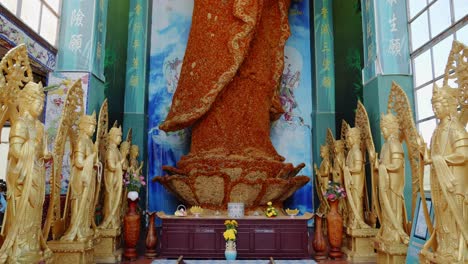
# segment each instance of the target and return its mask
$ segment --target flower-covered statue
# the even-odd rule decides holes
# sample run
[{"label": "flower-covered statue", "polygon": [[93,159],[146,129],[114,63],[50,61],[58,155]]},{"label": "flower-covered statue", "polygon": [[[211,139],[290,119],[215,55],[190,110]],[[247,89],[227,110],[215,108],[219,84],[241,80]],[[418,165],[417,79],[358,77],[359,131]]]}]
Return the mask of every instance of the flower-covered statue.
[{"label": "flower-covered statue", "polygon": [[267,203],[268,206],[266,211],[265,213],[267,217],[275,217],[279,214],[278,213],[277,209],[273,206],[271,201]]}]

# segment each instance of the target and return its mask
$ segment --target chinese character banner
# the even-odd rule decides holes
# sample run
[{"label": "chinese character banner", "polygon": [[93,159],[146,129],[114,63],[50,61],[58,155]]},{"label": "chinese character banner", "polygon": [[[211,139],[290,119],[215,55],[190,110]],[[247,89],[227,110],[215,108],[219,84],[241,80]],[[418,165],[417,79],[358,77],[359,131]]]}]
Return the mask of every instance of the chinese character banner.
[{"label": "chinese character banner", "polygon": [[320,112],[330,112],[335,110],[335,97],[334,56],[333,34],[332,5],[330,0],[314,0],[314,24],[315,46],[315,64],[317,68],[316,75],[316,87],[317,85],[315,102],[317,111]]},{"label": "chinese character banner", "polygon": [[[149,178],[166,175],[162,170],[163,165],[175,166],[181,156],[189,152],[190,130],[183,130],[172,133],[166,133],[158,128],[159,124],[164,120],[169,110],[178,81],[190,29],[193,6],[193,1],[183,0],[154,0],[152,10],[149,86],[148,93],[148,146]],[[312,110],[311,89],[311,67],[309,17],[309,0],[298,0],[293,2],[290,13],[291,36],[285,47],[285,66],[281,85],[280,98],[286,113],[281,118],[273,124],[271,132],[272,140],[278,152],[294,165],[304,162],[306,166],[300,174],[311,176],[312,155],[311,150],[311,124],[310,115]],[[149,211],[162,211],[172,213],[177,206],[178,201],[158,183],[149,182]],[[291,207],[297,207],[303,210],[312,211],[312,185],[309,183],[294,195],[285,205]]]},{"label": "chinese character banner", "polygon": [[377,22],[376,20],[378,51],[378,56],[380,67],[381,67],[380,72],[383,74],[409,74],[410,72],[409,42],[408,38],[406,0],[380,0],[374,2],[377,14],[376,13]]},{"label": "chinese character banner", "polygon": [[133,113],[144,113],[145,109],[144,108],[145,104],[141,103],[137,104],[134,102],[143,102],[145,99],[145,90],[144,88],[146,84],[145,78],[146,70],[146,51],[147,43],[146,38],[147,34],[148,2],[147,0],[131,0],[130,4],[129,25],[128,32],[127,59],[126,84],[125,93],[126,97],[124,108],[126,112]]},{"label": "chinese character banner", "polygon": [[59,45],[56,71],[78,70],[85,71],[91,71],[92,57],[95,51],[93,49],[94,44],[93,33],[95,13],[94,15],[96,6],[93,0],[84,0],[80,1],[63,1],[62,8],[62,15],[60,24]]}]

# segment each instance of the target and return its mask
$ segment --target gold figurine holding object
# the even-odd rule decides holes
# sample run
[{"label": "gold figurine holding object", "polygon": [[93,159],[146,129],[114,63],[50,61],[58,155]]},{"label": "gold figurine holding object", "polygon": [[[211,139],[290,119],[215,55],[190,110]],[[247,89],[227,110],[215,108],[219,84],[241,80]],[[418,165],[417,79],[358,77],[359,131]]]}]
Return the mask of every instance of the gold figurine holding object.
[{"label": "gold figurine holding object", "polygon": [[112,127],[108,134],[108,148],[106,154],[106,158],[104,176],[105,195],[104,196],[104,219],[99,228],[116,229],[120,229],[121,225],[121,219],[120,210],[122,198],[123,186],[123,167],[126,162],[126,156],[122,157],[121,153],[118,148],[118,146],[122,140],[122,134],[121,127]]},{"label": "gold figurine holding object", "polygon": [[327,145],[322,145],[320,148],[320,156],[322,157],[322,161],[319,169],[315,163],[314,168],[316,176],[316,180],[315,182],[317,194],[319,198],[320,202],[319,208],[317,210],[317,215],[324,217],[328,213],[329,207],[328,201],[324,194],[327,190],[331,172],[331,166],[329,158],[329,149]]},{"label": "gold figurine holding object", "polygon": [[404,158],[404,153],[399,134],[400,130],[398,120],[391,112],[385,115],[382,115],[380,124],[382,133],[385,140],[381,150],[380,161],[378,165],[379,175],[378,181],[379,197],[381,213],[380,221],[381,225],[379,232],[376,237],[377,239],[398,244],[400,243],[408,244],[409,237],[405,230],[407,220],[405,202],[403,191],[405,183]]},{"label": "gold figurine holding object", "polygon": [[50,260],[52,253],[46,244],[41,227],[43,206],[45,195],[45,167],[44,162],[52,158],[47,149],[47,143],[44,132],[44,125],[39,121],[44,105],[44,93],[42,85],[32,82],[32,74],[25,45],[23,44],[9,51],[0,63],[0,131],[6,121],[10,120],[11,128],[9,138],[10,144],[8,156],[7,179],[7,206],[2,229],[2,234],[4,241],[0,250],[0,263],[36,263]]},{"label": "gold figurine holding object", "polygon": [[71,175],[69,191],[71,196],[70,199],[71,204],[70,207],[71,213],[70,224],[67,230],[60,240],[65,241],[85,241],[90,239],[94,236],[94,232],[91,228],[91,221],[94,221],[90,217],[90,210],[94,210],[91,205],[93,205],[96,185],[96,180],[93,176],[93,172],[97,159],[97,150],[92,141],[92,137],[95,131],[96,125],[96,115],[94,111],[92,115],[83,115],[80,120],[78,141],[76,143],[76,148],[73,153],[73,166]]},{"label": "gold figurine holding object", "polygon": [[365,180],[364,159],[361,149],[361,132],[359,128],[353,127],[348,130],[346,137],[346,141],[349,149],[344,169],[344,176],[350,211],[348,222],[348,227],[352,229],[356,229],[371,228],[364,222],[364,213],[363,202],[365,194],[364,191]]},{"label": "gold figurine holding object", "polygon": [[[420,256],[423,263],[466,263],[468,259],[468,165],[468,134],[466,130],[466,120],[468,81],[468,47],[458,42],[454,41],[445,72],[443,87],[434,86],[432,99],[433,111],[439,122],[432,136],[430,147],[425,156],[425,163],[431,165],[431,175],[430,180],[435,219],[434,228],[429,239],[422,249]],[[456,78],[458,89],[449,87],[448,82],[449,78]],[[459,115],[458,108],[462,108]]]}]

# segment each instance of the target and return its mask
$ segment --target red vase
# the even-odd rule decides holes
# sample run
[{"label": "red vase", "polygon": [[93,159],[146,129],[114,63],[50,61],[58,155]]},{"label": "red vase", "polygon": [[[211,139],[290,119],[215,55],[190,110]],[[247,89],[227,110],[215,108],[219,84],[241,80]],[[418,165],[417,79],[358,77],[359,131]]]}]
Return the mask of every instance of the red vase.
[{"label": "red vase", "polygon": [[343,256],[341,249],[343,237],[343,219],[338,210],[339,200],[330,201],[329,199],[330,210],[327,216],[327,222],[328,238],[330,246],[330,250],[329,253],[330,257],[335,259]]},{"label": "red vase", "polygon": [[149,217],[148,229],[146,239],[146,248],[145,257],[151,259],[156,257],[157,255],[156,249],[157,241],[157,237],[156,230],[154,225],[155,217],[155,212],[151,212],[153,213],[148,213]]},{"label": "red vase", "polygon": [[323,234],[323,230],[322,223],[323,219],[319,216],[315,214],[315,231],[314,235],[313,246],[315,253],[315,259],[318,261],[327,259],[326,252],[326,250],[327,244]]},{"label": "red vase", "polygon": [[137,210],[138,198],[134,201],[128,199],[128,209],[126,214],[124,217],[124,239],[125,243],[124,258],[131,260],[136,260],[137,257],[136,246],[138,242],[140,233],[140,216]]}]

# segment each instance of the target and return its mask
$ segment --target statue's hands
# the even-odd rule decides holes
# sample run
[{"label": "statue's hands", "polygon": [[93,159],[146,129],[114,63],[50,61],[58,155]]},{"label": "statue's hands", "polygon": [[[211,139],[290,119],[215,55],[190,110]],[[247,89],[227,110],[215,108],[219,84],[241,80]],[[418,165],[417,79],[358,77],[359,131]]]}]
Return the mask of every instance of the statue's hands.
[{"label": "statue's hands", "polygon": [[316,164],[314,162],[314,166],[315,174],[318,174],[318,168]]}]

